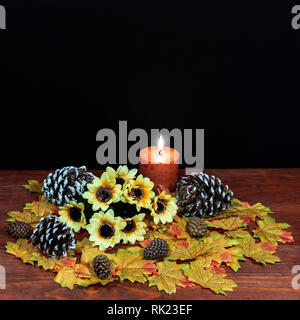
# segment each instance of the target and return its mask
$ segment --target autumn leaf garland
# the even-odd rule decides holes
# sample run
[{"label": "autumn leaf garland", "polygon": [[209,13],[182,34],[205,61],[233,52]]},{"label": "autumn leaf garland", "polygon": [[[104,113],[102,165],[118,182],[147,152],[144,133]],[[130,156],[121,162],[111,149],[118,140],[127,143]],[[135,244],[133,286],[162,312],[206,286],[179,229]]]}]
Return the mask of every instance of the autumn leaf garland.
[{"label": "autumn leaf garland", "polygon": [[[98,247],[93,247],[93,243],[85,237],[77,243],[76,248],[68,258],[60,259],[50,258],[36,251],[34,246],[26,239],[19,239],[15,242],[7,242],[6,252],[19,258],[25,263],[34,264],[46,270],[51,270],[57,274],[53,280],[62,286],[72,290],[75,285],[84,287],[96,284],[104,285],[116,281],[126,281],[143,283],[169,294],[175,293],[178,287],[192,287],[198,285],[209,289],[215,293],[226,295],[227,291],[231,291],[238,285],[232,280],[227,278],[226,268],[230,268],[236,273],[241,267],[240,262],[248,259],[263,264],[280,262],[280,258],[275,255],[279,241],[283,243],[294,241],[291,233],[285,230],[291,226],[285,223],[277,223],[274,218],[270,218],[271,210],[259,203],[253,205],[234,199],[232,206],[217,217],[205,219],[208,229],[207,234],[198,240],[190,237],[186,230],[187,218],[175,216],[173,222],[165,225],[152,225],[148,222],[148,231],[145,240],[135,245],[120,248],[114,251],[100,251]],[[31,192],[39,193],[39,200],[25,205],[23,211],[9,211],[7,221],[20,221],[28,223],[33,227],[44,217],[57,212],[57,207],[49,202],[41,193],[41,183],[35,180],[30,180],[23,187]],[[153,261],[145,260],[143,256],[143,249],[154,239],[160,237],[168,243],[169,249],[168,256],[163,259]],[[100,254],[106,254],[112,263],[112,278],[105,280],[100,280],[94,273],[92,266],[93,259]],[[256,227],[252,228],[255,222]]]}]

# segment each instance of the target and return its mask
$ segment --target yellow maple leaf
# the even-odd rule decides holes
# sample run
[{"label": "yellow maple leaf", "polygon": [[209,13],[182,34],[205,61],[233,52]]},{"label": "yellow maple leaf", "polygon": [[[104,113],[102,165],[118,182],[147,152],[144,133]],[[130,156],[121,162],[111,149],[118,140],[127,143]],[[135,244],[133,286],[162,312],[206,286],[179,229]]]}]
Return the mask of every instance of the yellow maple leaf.
[{"label": "yellow maple leaf", "polygon": [[251,237],[252,238],[248,238],[239,240],[239,245],[242,251],[242,254],[247,257],[251,258],[258,262],[263,264],[270,263],[280,262],[280,258],[272,254],[276,251],[272,250],[268,250],[263,248],[262,243],[256,243],[254,239]]},{"label": "yellow maple leaf", "polygon": [[70,289],[71,290],[73,290],[75,284],[77,284],[77,276],[74,268],[64,267],[58,271],[56,276],[54,280],[55,282],[59,283],[62,287],[66,287]]},{"label": "yellow maple leaf", "polygon": [[11,217],[6,220],[7,221],[12,222],[17,221],[24,222],[31,225],[34,228],[41,218],[30,212],[30,210],[24,210],[23,212],[17,211],[12,211],[8,212],[8,216]]},{"label": "yellow maple leaf", "polygon": [[232,239],[226,238],[226,235],[218,233],[217,231],[211,231],[204,237],[201,240],[203,243],[199,245],[203,248],[202,249],[199,254],[196,258],[204,267],[209,267],[212,261],[218,262],[219,263],[228,261],[229,258],[227,248],[240,243],[236,239]]},{"label": "yellow maple leaf", "polygon": [[39,201],[34,201],[31,203],[27,203],[25,206],[24,210],[30,210],[30,212],[41,218],[41,217],[45,217],[58,211],[58,209],[56,205],[49,202],[47,198],[42,195],[39,196]]},{"label": "yellow maple leaf", "polygon": [[226,250],[230,257],[231,258],[226,261],[224,261],[226,265],[236,272],[241,267],[238,261],[239,260],[247,261],[246,260],[246,259],[243,255],[242,250],[240,247],[236,246],[236,247],[227,248]]},{"label": "yellow maple leaf", "polygon": [[267,217],[263,220],[257,221],[257,222],[259,228],[258,229],[253,231],[254,237],[261,238],[259,239],[263,242],[268,242],[274,245],[278,245],[278,242],[282,242],[284,243],[293,241],[293,238],[290,232],[284,231],[283,230],[288,228],[290,225],[286,223],[276,223],[275,220],[269,217]]},{"label": "yellow maple leaf", "polygon": [[157,263],[158,271],[158,272],[148,278],[149,282],[149,287],[156,285],[159,291],[164,290],[166,293],[171,294],[176,292],[176,285],[182,285],[181,281],[183,276],[182,269],[181,271],[180,265],[176,264],[176,262],[175,262],[163,261],[165,262],[161,262]]},{"label": "yellow maple leaf", "polygon": [[24,188],[29,191],[35,193],[42,193],[42,188],[43,184],[36,180],[28,180],[27,182],[28,184],[23,185]]},{"label": "yellow maple leaf", "polygon": [[143,260],[143,256],[138,254],[134,254],[129,252],[125,249],[119,249],[117,255],[113,257],[113,260],[116,265],[116,274],[122,281],[126,279],[130,280],[132,282],[136,281],[144,284],[147,280],[146,276],[152,273],[156,268],[155,264],[150,261]]},{"label": "yellow maple leaf", "polygon": [[176,215],[175,217],[174,215],[174,219],[176,222],[177,223],[173,222],[169,228],[168,232],[174,237],[178,238],[179,239],[188,239],[189,242],[191,238],[190,236],[187,232],[186,227],[187,221],[183,219]]},{"label": "yellow maple leaf", "polygon": [[211,227],[219,229],[228,230],[235,230],[244,226],[245,226],[245,224],[243,220],[238,217],[229,217],[229,218],[210,220],[212,221],[206,221],[208,227]]},{"label": "yellow maple leaf", "polygon": [[244,239],[242,238],[247,238],[252,237],[250,233],[246,230],[240,229],[237,230],[227,231],[225,233],[228,237],[236,239],[239,238]]},{"label": "yellow maple leaf", "polygon": [[25,263],[34,264],[34,259],[35,247],[30,243],[29,243],[27,239],[18,239],[16,243],[11,242],[7,242],[6,248],[6,252],[10,254],[14,255],[19,258]]},{"label": "yellow maple leaf", "polygon": [[92,263],[93,259],[98,255],[102,254],[106,255],[110,260],[114,256],[113,254],[109,254],[104,252],[105,251],[100,251],[98,245],[97,247],[93,247],[93,244],[89,239],[85,238],[81,241],[77,241],[76,248],[76,250],[81,250],[81,262],[86,263]]},{"label": "yellow maple leaf", "polygon": [[241,201],[237,199],[233,199],[233,204],[229,209],[225,210],[225,214],[235,215],[253,218],[257,217],[261,219],[265,219],[264,218],[268,213],[272,213],[269,208],[264,206],[260,203],[254,204],[256,205],[251,206],[247,203]]},{"label": "yellow maple leaf", "polygon": [[185,275],[188,277],[189,281],[196,283],[200,285],[205,288],[209,288],[216,293],[220,293],[226,295],[225,291],[233,291],[233,288],[237,286],[237,285],[233,280],[229,279],[225,279],[226,274],[219,274],[215,273],[211,270],[207,269],[207,270],[204,269],[202,264],[198,261],[190,262],[190,265],[184,264],[186,265],[181,265]]},{"label": "yellow maple leaf", "polygon": [[37,262],[37,266],[40,267],[41,267],[45,270],[52,270],[54,269],[56,265],[60,263],[60,261],[59,259],[51,258],[45,255],[38,252],[34,252],[33,256],[33,260]]}]

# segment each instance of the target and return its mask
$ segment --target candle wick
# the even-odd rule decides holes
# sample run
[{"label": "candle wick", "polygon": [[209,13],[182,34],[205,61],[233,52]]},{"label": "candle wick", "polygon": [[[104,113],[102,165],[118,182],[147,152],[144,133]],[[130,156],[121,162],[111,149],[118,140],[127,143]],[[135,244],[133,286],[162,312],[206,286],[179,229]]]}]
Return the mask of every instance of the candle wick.
[{"label": "candle wick", "polygon": [[162,151],[163,150],[159,150],[159,155],[161,155]]}]

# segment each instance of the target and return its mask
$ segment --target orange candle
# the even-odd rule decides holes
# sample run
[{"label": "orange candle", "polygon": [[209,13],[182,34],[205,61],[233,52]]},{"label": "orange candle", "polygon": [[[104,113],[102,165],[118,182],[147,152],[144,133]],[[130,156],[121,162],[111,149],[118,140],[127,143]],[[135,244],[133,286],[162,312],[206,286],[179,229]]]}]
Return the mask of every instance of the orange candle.
[{"label": "orange candle", "polygon": [[145,148],[140,151],[140,162],[139,167],[140,173],[149,178],[155,183],[155,191],[167,189],[171,192],[175,190],[178,178],[179,160],[180,156],[179,152],[172,148],[166,147],[163,146],[163,140],[161,136],[158,143],[158,146],[152,146]]}]

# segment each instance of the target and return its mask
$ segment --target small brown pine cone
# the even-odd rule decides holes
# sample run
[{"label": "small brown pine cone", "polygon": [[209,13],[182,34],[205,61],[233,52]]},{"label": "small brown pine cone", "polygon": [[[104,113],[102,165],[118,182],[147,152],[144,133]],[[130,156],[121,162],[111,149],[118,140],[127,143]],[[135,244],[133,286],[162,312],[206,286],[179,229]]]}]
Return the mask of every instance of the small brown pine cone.
[{"label": "small brown pine cone", "polygon": [[30,238],[30,237],[32,233],[32,229],[30,225],[26,223],[17,221],[13,222],[10,222],[6,228],[6,230],[9,234],[15,238],[22,238],[26,239]]},{"label": "small brown pine cone", "polygon": [[102,280],[104,280],[110,278],[111,274],[111,265],[110,261],[106,255],[97,255],[93,260],[92,264],[94,269],[95,274]]},{"label": "small brown pine cone", "polygon": [[207,231],[207,226],[206,224],[201,218],[197,217],[192,217],[187,223],[187,231],[190,235],[190,236],[195,238],[199,238],[205,235]]}]

